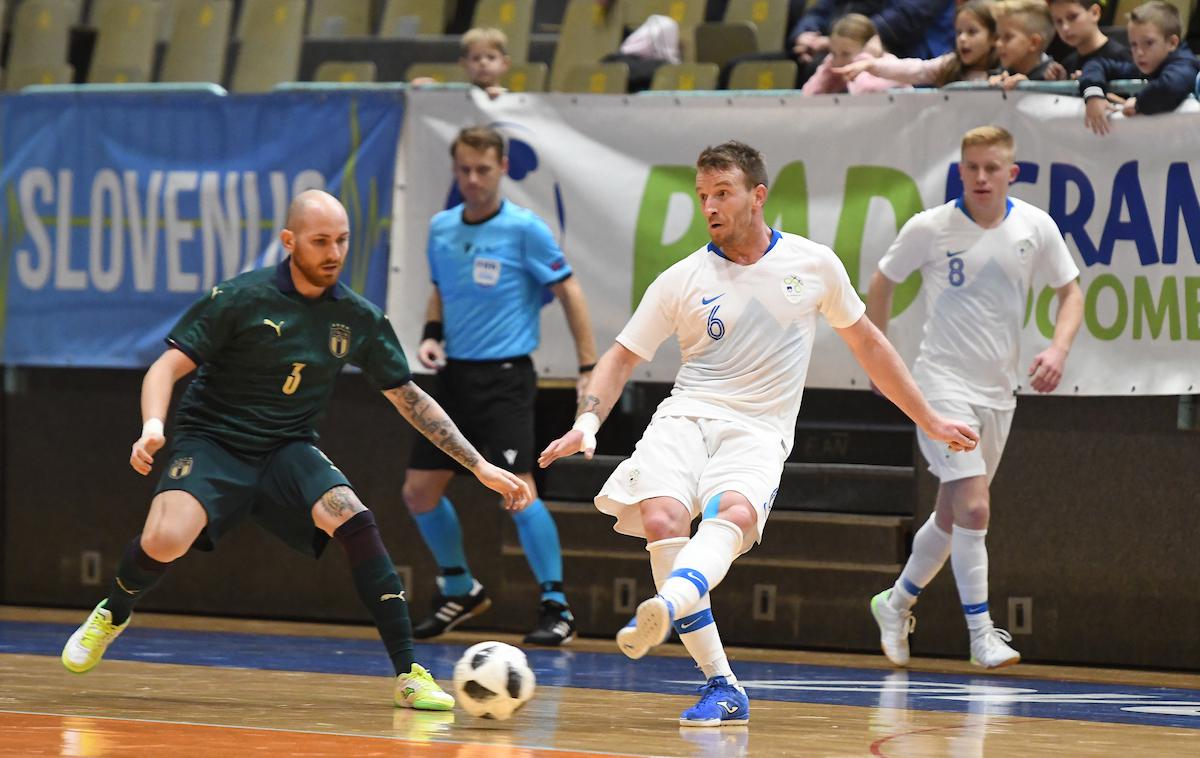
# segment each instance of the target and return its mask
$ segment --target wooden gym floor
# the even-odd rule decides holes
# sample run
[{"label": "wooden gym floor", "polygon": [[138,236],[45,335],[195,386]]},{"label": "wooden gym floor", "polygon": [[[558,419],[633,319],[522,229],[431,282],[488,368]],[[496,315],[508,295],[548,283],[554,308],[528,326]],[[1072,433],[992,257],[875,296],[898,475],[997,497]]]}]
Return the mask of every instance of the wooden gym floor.
[{"label": "wooden gym floor", "polygon": [[[461,713],[422,713],[392,707],[390,668],[372,628],[140,614],[97,669],[83,676],[67,673],[58,659],[62,643],[87,612],[0,608],[0,756],[204,756],[377,756],[533,758],[537,756],[859,756],[977,758],[985,756],[1200,756],[1200,679],[1198,675],[1023,665],[986,675],[963,662],[918,659],[908,671],[890,670],[881,656],[818,654],[791,651],[730,649],[734,667],[751,698],[751,726],[716,729],[679,728],[677,714],[694,702],[699,676],[679,645],[664,645],[660,655],[629,662],[606,640],[577,641],[564,650],[526,649],[539,681],[534,699],[509,722],[488,722]],[[438,644],[417,644],[418,659],[445,683],[455,660],[480,635],[452,634]],[[519,638],[494,636],[518,645]]]}]

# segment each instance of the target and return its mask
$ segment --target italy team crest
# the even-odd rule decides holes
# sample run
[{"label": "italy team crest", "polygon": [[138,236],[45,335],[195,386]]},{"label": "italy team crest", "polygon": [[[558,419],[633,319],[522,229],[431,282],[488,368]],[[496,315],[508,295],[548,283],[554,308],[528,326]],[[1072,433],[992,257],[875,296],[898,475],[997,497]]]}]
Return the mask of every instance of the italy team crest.
[{"label": "italy team crest", "polygon": [[336,324],[331,324],[329,342],[329,347],[330,351],[334,357],[339,358],[345,357],[349,349],[351,337],[351,331],[349,327],[343,324]]},{"label": "italy team crest", "polygon": [[784,296],[789,302],[794,304],[800,302],[802,298],[803,281],[796,275],[790,275],[782,280],[781,285]]},{"label": "italy team crest", "polygon": [[190,474],[193,466],[193,459],[190,457],[183,457],[173,460],[168,469],[168,476],[172,479],[181,479]]}]

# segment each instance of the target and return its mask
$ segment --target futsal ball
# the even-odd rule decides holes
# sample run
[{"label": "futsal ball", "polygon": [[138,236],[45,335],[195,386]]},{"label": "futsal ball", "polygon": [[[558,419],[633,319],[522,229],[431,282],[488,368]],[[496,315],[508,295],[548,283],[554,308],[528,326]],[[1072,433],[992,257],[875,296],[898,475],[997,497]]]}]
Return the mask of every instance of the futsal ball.
[{"label": "futsal ball", "polygon": [[527,662],[525,654],[519,648],[500,642],[488,641],[475,644],[467,649],[454,668],[453,679],[457,701],[467,713],[479,717],[500,720],[508,719],[533,696],[535,677]]}]

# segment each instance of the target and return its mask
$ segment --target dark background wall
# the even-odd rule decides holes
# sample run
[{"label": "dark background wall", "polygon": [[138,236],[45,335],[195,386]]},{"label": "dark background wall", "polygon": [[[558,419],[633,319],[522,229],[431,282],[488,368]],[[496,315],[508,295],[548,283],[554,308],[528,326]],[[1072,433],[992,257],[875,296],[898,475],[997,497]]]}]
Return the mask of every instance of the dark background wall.
[{"label": "dark background wall", "polygon": [[[989,534],[992,615],[1001,626],[1031,621],[1031,633],[1017,633],[1015,644],[1028,660],[1200,669],[1200,551],[1200,496],[1194,482],[1200,457],[1200,432],[1178,430],[1179,398],[1022,398],[1003,464],[993,486],[993,520]],[[120,553],[142,524],[155,481],[135,475],[126,462],[138,430],[140,371],[8,369],[0,413],[2,602],[13,604],[86,608],[105,595]],[[872,593],[889,585],[905,556],[905,541],[929,513],[936,484],[917,464],[915,520],[890,506],[870,515],[811,513],[777,507],[763,544],[740,560],[713,599],[729,643],[874,651],[878,642],[865,604]],[[144,609],[297,619],[365,621],[338,549],[313,562],[247,525],[233,533],[214,554],[189,553],[142,605]],[[412,430],[359,374],[340,378],[320,444],[377,514],[388,546],[398,566],[411,575],[410,596],[420,618],[430,600],[434,568],[399,496]],[[570,593],[584,633],[607,637],[623,621],[621,608],[652,590],[642,543],[611,533],[611,522],[585,503],[556,500]],[[473,570],[500,601],[476,625],[504,631],[521,631],[532,621],[537,596],[509,520],[483,488],[467,477],[457,477],[450,494],[460,509]],[[917,654],[966,656],[967,640],[949,565],[923,596],[913,646]],[[627,453],[663,388],[641,386],[605,429],[604,452]],[[879,408],[869,394],[809,390],[805,396],[806,415],[827,408],[840,415]],[[568,426],[573,415],[570,391],[543,391],[539,406],[539,435],[543,441]],[[758,591],[769,581],[779,588],[778,611],[760,615]],[[1009,618],[1009,598],[1029,598],[1033,603],[1022,619]],[[822,487],[864,488],[862,481],[826,479]],[[626,576],[634,583],[631,597],[621,597],[614,582]],[[820,450],[820,437],[802,428],[805,446]]]}]

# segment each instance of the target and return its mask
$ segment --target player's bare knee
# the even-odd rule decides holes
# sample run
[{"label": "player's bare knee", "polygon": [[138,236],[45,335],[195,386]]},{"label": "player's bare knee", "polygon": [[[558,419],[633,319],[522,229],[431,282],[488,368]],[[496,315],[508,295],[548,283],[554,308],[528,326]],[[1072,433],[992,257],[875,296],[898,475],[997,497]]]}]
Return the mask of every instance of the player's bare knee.
[{"label": "player's bare knee", "polygon": [[674,537],[688,536],[690,522],[689,513],[681,504],[663,499],[645,502],[641,505],[643,528],[648,542],[653,542]]},{"label": "player's bare knee", "polygon": [[340,526],[358,513],[367,510],[356,494],[349,486],[342,485],[331,488],[312,506],[312,515],[314,523],[317,527],[331,534]]},{"label": "player's bare knee", "polygon": [[736,525],[745,533],[754,530],[757,525],[757,515],[749,502],[743,501],[731,503],[726,507],[723,502],[717,516]]},{"label": "player's bare knee", "polygon": [[187,552],[195,538],[189,531],[172,524],[160,522],[156,524],[149,525],[144,529],[140,539],[142,550],[153,560],[163,563],[169,563],[181,557]]},{"label": "player's bare knee", "polygon": [[961,526],[970,529],[987,529],[990,517],[990,503],[987,497],[971,498],[961,510],[958,520]]},{"label": "player's bare knee", "polygon": [[446,482],[440,477],[427,472],[409,470],[402,487],[402,497],[410,513],[417,514],[429,512],[437,506],[445,490]]}]

